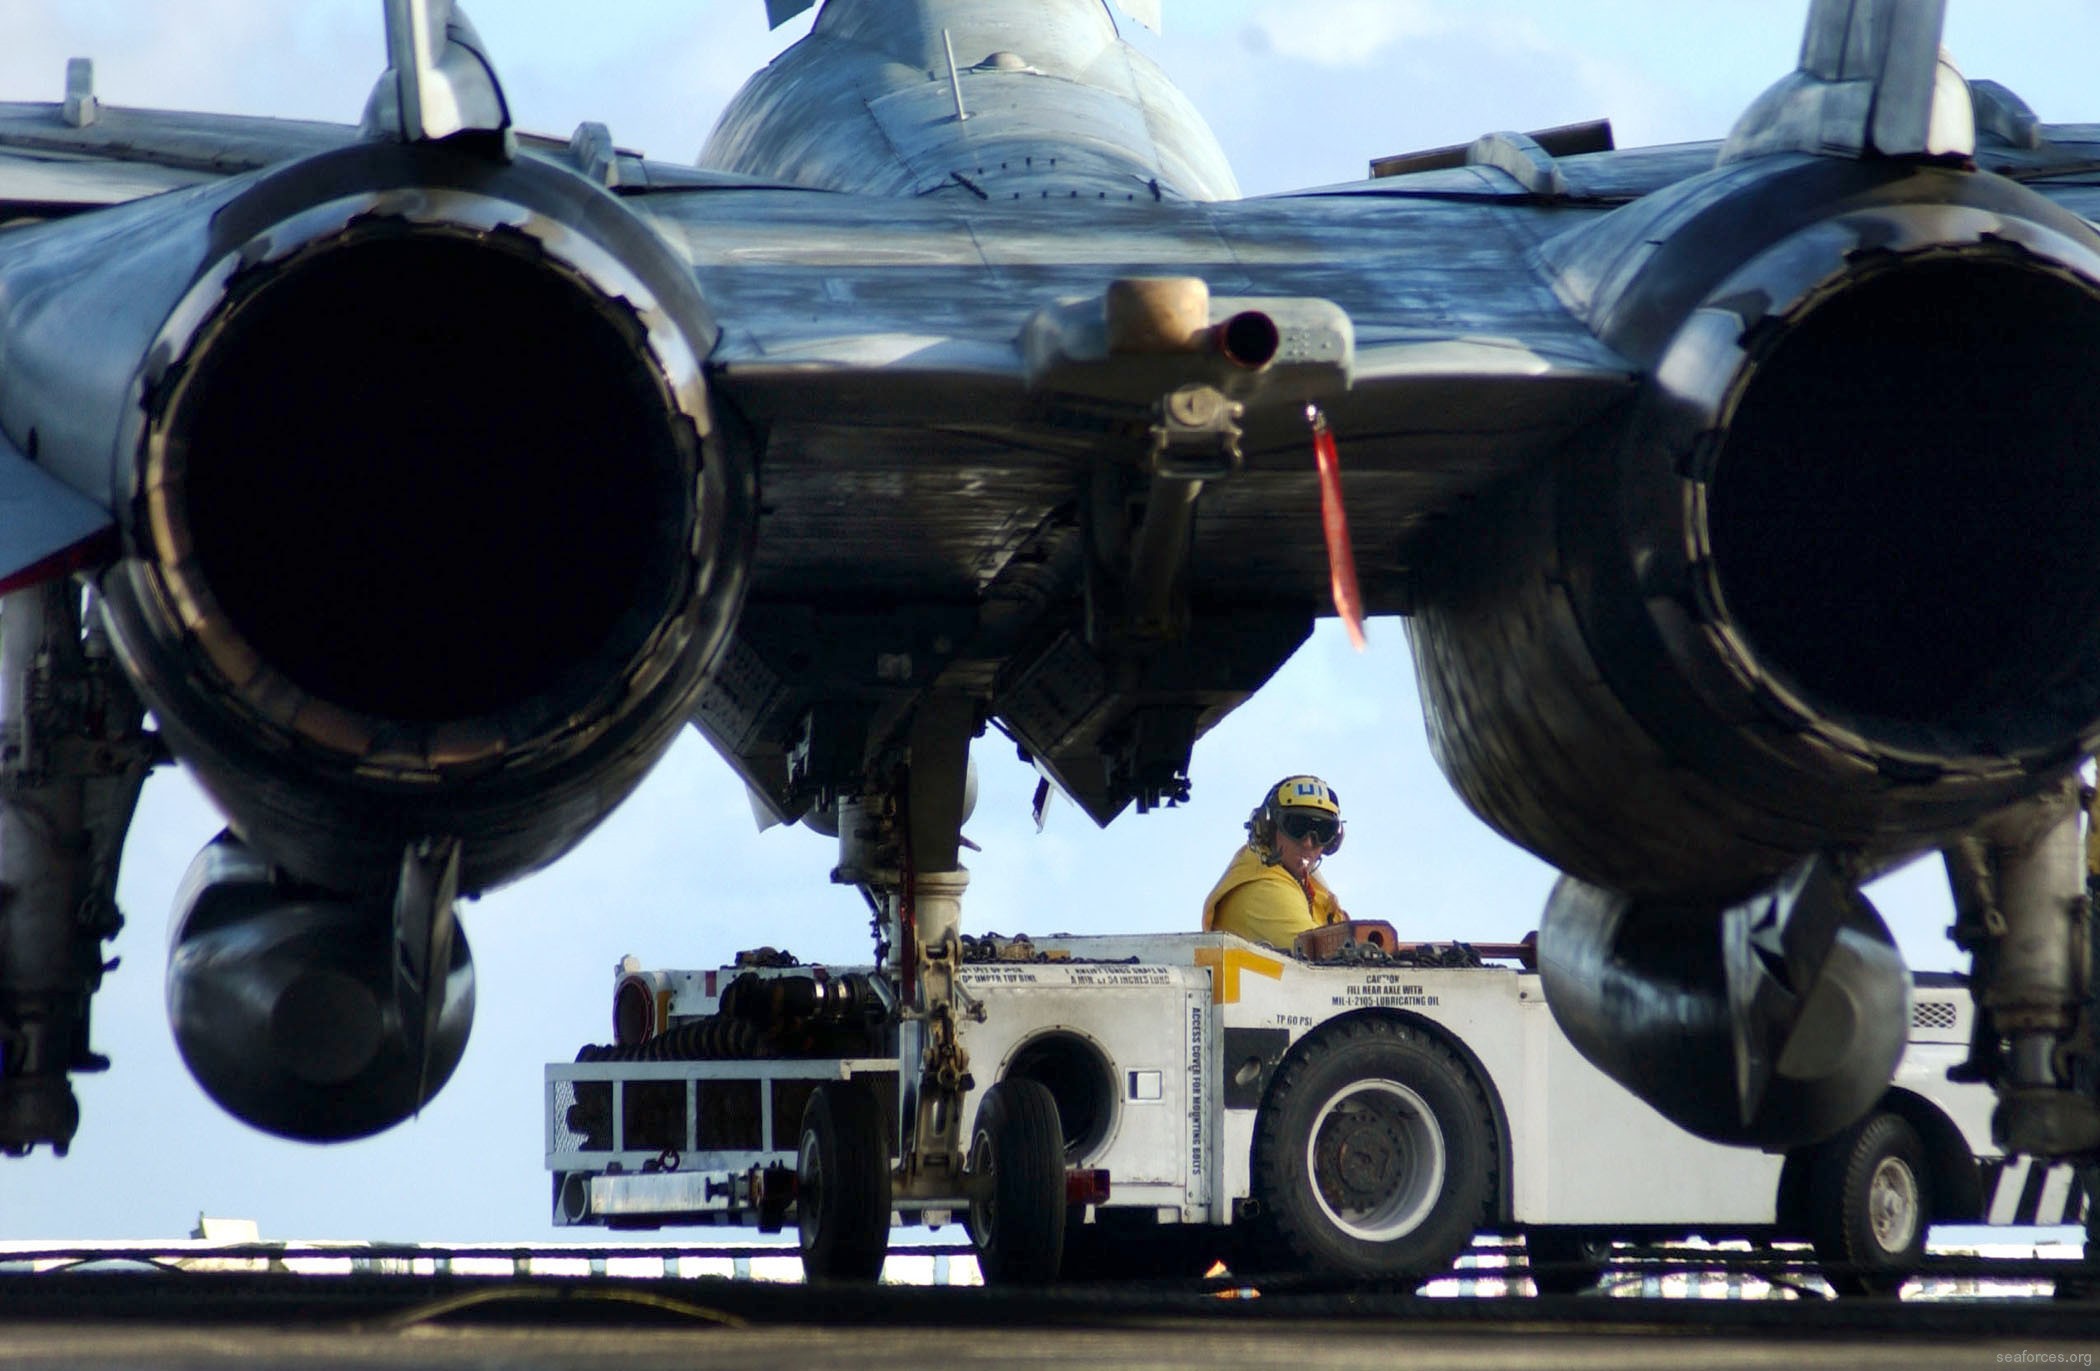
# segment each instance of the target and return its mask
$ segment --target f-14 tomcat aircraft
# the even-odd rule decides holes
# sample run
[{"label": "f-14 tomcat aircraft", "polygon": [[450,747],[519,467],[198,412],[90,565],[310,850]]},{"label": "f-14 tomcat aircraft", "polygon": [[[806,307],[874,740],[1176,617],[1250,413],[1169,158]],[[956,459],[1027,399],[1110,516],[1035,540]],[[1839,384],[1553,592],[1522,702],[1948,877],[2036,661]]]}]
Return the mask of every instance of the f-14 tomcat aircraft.
[{"label": "f-14 tomcat aircraft", "polygon": [[1998,1083],[2010,1149],[2073,1158],[2099,1149],[2077,770],[2100,728],[2100,127],[2042,125],[2011,90],[1963,77],[1940,49],[1941,0],[1813,0],[1800,59],[1718,143],[1619,152],[1601,123],[1391,159],[1368,181],[1245,201],[1203,120],[1095,0],[827,0],[810,35],[744,86],[693,167],[638,159],[590,123],[562,142],[514,130],[494,57],[448,0],[388,0],[386,67],[357,127],[105,108],[81,63],[63,103],[0,105],[0,888],[0,1149],[69,1145],[124,834],[147,771],[173,761],[197,776],[229,822],[184,881],[168,974],[169,1013],[192,1072],[236,1116],[292,1138],[355,1138],[412,1114],[458,1063],[474,996],[454,903],[553,862],[619,803],[687,724],[705,734],[769,814],[837,833],[840,873],[874,904],[918,1081],[906,1092],[906,1173],[935,1183],[959,1167],[951,1023],[969,739],[995,725],[1096,822],[1183,799],[1197,740],[1268,678],[1323,615],[1405,614],[1438,761],[1479,816],[1565,873],[1542,916],[1540,953],[1555,1015],[1588,1057],[1668,1116],[1708,1137],[1776,1147],[1841,1128],[1881,1094],[1905,1038],[1907,977],[1860,883],[1919,852],[1944,852],[1986,1016],[1969,1065]]}]

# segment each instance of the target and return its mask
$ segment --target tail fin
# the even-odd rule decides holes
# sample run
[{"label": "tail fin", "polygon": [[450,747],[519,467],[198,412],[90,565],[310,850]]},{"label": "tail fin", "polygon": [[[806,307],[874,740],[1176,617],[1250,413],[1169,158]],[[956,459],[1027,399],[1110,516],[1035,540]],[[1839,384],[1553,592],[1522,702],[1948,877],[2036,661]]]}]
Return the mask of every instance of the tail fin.
[{"label": "tail fin", "polygon": [[471,24],[451,0],[386,0],[385,13],[389,66],[370,95],[363,120],[365,136],[410,142],[435,141],[461,133],[487,133],[509,140],[510,119],[506,101],[494,71]]},{"label": "tail fin", "polygon": [[1829,155],[1902,157],[1968,155],[1974,151],[1974,111],[1969,89],[1940,48],[1946,0],[1811,0],[1798,69],[1762,94],[1738,122],[1719,155],[1722,163],[1779,152],[1808,152]]}]

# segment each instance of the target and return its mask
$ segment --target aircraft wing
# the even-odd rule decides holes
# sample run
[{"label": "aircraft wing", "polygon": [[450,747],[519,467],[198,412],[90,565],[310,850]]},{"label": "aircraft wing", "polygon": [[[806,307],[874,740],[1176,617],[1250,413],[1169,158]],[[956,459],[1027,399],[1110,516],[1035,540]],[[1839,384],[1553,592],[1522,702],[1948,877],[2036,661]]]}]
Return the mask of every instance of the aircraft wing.
[{"label": "aircraft wing", "polygon": [[[78,117],[79,106],[63,102],[0,102],[0,222],[59,217],[256,171],[358,144],[366,138],[359,126],[326,122],[89,104],[87,119]],[[515,135],[521,153],[565,165],[605,185],[635,189],[745,184],[752,180],[654,160],[614,144],[603,125],[585,123],[568,138],[524,132]]]},{"label": "aircraft wing", "polygon": [[44,217],[114,204],[209,181],[341,147],[358,137],[354,127],[314,122],[98,106],[83,123],[70,121],[65,103],[0,103],[0,213],[9,218]]}]

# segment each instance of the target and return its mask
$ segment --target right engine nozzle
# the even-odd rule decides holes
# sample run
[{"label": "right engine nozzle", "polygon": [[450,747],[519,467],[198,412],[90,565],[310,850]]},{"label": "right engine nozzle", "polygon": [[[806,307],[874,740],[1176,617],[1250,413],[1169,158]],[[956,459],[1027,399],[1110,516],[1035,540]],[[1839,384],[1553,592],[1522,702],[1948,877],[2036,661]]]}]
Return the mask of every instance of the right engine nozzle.
[{"label": "right engine nozzle", "polygon": [[1439,762],[1470,805],[1498,830],[1580,881],[1647,901],[1712,911],[1768,888],[1811,852],[1857,852],[1882,869],[2054,784],[2100,743],[2100,395],[2100,234],[2029,188],[1987,173],[1895,163],[1776,156],[1694,178],[1553,239],[1546,252],[1593,331],[1645,375],[1624,419],[1575,438],[1545,472],[1454,516],[1443,555],[1426,559],[1409,629]]},{"label": "right engine nozzle", "polygon": [[167,1011],[181,1054],[200,1085],[226,1110],[252,1126],[286,1138],[320,1143],[349,1140],[382,1131],[414,1114],[447,1080],[463,1055],[473,1015],[473,968],[464,935],[454,924],[450,964],[434,1032],[418,1050],[417,1006],[403,1007],[396,993],[394,922],[391,909],[381,900],[347,898],[289,881],[236,839],[222,833],[194,859],[179,893],[167,974]]}]

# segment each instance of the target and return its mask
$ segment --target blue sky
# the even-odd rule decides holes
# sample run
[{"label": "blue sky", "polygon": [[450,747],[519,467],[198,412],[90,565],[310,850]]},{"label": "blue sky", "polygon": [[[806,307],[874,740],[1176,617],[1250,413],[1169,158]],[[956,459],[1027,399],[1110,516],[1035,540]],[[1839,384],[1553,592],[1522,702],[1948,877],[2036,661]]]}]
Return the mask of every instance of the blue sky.
[{"label": "blue sky", "polygon": [[[480,977],[478,1022],[461,1072],[423,1117],[374,1140],[328,1149],[272,1141],[225,1117],[199,1093],[173,1053],[160,998],[167,915],[176,880],[219,821],[179,774],[152,780],[132,833],[119,894],[130,924],[113,947],[123,960],[97,1001],[95,1042],[115,1067],[80,1083],[84,1122],[71,1157],[0,1163],[0,1237],[169,1237],[184,1234],[199,1212],[256,1218],[267,1237],[469,1240],[549,1237],[539,1086],[541,1065],[607,1036],[613,964],[626,952],[659,966],[709,966],[763,942],[811,959],[863,960],[870,945],[859,895],[827,884],[833,843],[799,829],[756,832],[740,785],[690,733],[634,798],[551,871],[465,907]],[[1624,144],[1719,137],[1757,91],[1793,66],[1802,0],[1205,0],[1168,5],[1165,36],[1136,35],[1213,121],[1250,194],[1357,178],[1372,156],[1611,114]],[[1264,785],[1299,769],[1324,774],[1344,797],[1351,839],[1325,871],[1353,913],[1389,919],[1407,936],[1501,940],[1533,928],[1552,874],[1469,816],[1429,759],[1400,623],[1374,620],[1361,656],[1328,621],[1260,696],[1197,746],[1192,804],[1100,830],[1061,803],[1038,835],[1026,813],[1035,777],[996,736],[983,741],[966,927],[1011,932],[1187,929]],[[184,0],[0,0],[0,99],[57,99],[67,56],[94,56],[100,96],[111,104],[224,109],[354,121],[382,62],[379,0]],[[484,0],[469,4],[523,127],[564,135],[582,118],[607,121],[618,141],[667,159],[689,160],[741,78],[807,29],[807,16],[769,35],[759,0]],[[2100,117],[2090,55],[2100,51],[2100,8],[2085,0],[1953,0],[1947,44],[1966,73],[2006,82],[2048,119]],[[1875,891],[1914,967],[1955,968],[1937,866],[1919,865]]]}]

